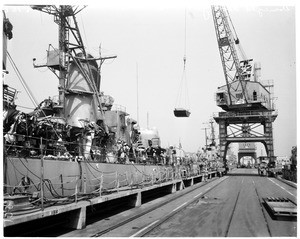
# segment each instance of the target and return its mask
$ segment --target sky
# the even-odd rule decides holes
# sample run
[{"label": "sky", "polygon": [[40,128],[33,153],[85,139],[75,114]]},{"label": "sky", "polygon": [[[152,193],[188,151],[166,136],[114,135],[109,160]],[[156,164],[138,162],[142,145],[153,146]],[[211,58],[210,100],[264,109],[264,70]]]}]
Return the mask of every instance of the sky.
[{"label": "sky", "polygon": [[[169,145],[178,145],[180,141],[184,149],[189,152],[195,152],[205,145],[205,130],[214,113],[221,111],[216,105],[214,96],[218,86],[224,85],[225,81],[216,39],[210,5],[206,4],[198,5],[195,0],[188,3],[181,1],[124,1],[99,1],[98,5],[90,4],[76,16],[87,51],[96,57],[99,56],[99,47],[101,43],[102,56],[116,55],[117,59],[105,61],[102,67],[102,79],[101,90],[115,99],[115,104],[124,105],[131,118],[138,119],[141,128],[158,128],[163,148]],[[229,0],[228,8],[233,24],[247,56],[262,64],[262,80],[273,80],[276,99],[275,103],[278,110],[278,116],[273,125],[275,156],[290,156],[292,146],[296,145],[297,132],[296,107],[296,57],[295,4],[285,5],[269,2],[263,5],[232,5]],[[28,6],[13,5],[13,6],[3,5],[6,15],[13,24],[13,38],[8,43],[8,50],[34,95],[39,102],[48,97],[57,95],[58,78],[46,68],[33,68],[32,58],[36,58],[38,64],[46,63],[46,52],[49,44],[58,47],[58,28],[50,15],[33,10]],[[186,81],[188,92],[189,104],[181,106],[190,108],[191,114],[189,118],[176,118],[173,114],[177,99],[183,72],[183,57],[186,53]],[[34,107],[18,81],[13,71],[9,68],[10,74],[5,77],[4,82],[21,91],[18,95],[17,104],[24,107]],[[218,133],[218,124],[214,128]]]}]

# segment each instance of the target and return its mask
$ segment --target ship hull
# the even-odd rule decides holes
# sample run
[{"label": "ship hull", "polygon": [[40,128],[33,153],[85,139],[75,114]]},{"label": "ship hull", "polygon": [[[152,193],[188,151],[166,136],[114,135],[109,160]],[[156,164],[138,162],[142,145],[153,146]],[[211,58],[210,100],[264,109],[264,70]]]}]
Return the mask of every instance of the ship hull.
[{"label": "ship hull", "polygon": [[122,187],[131,186],[141,186],[146,182],[158,178],[166,177],[170,178],[173,170],[172,166],[153,165],[105,163],[81,161],[76,162],[36,158],[26,158],[12,157],[8,156],[6,159],[4,180],[5,184],[5,193],[9,194],[24,193],[32,194],[36,193],[40,195],[42,186],[44,197],[49,198],[67,197],[77,194],[98,194],[112,190],[116,190]]}]

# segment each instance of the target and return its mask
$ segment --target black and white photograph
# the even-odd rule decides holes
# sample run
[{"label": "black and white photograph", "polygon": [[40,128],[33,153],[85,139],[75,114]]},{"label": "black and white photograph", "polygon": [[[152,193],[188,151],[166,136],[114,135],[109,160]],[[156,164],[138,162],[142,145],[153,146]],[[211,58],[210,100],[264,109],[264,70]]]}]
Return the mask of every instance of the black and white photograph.
[{"label": "black and white photograph", "polygon": [[3,29],[2,52],[3,135],[2,140],[2,187],[3,218],[2,237],[115,237],[274,237],[297,238],[297,145],[299,97],[297,93],[299,86],[296,81],[298,37],[296,12],[300,10],[295,1],[205,1],[163,0],[37,1],[12,0],[2,2]]}]

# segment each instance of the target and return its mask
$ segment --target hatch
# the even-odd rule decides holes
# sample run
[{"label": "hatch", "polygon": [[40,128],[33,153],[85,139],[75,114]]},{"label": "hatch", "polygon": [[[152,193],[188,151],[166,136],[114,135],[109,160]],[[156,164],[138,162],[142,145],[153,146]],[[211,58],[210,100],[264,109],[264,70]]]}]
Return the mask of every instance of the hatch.
[{"label": "hatch", "polygon": [[265,203],[265,204],[269,210],[274,216],[295,217],[297,216],[297,204],[288,198],[278,197],[267,197],[263,199]]}]

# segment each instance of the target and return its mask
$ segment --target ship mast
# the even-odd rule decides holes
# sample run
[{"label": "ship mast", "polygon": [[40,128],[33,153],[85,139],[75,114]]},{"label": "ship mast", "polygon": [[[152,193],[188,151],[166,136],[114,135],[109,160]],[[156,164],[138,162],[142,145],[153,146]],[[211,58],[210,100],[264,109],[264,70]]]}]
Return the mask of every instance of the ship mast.
[{"label": "ship mast", "polygon": [[60,16],[56,23],[59,25],[59,52],[61,53],[59,57],[59,63],[60,67],[59,74],[59,103],[58,107],[60,108],[61,115],[64,116],[65,102],[65,84],[67,76],[66,55],[68,51],[68,47],[66,43],[68,42],[68,36],[67,38],[68,33],[67,26],[67,20],[65,14],[66,10],[66,6],[60,6]]},{"label": "ship mast", "polygon": [[[35,67],[42,67],[47,66],[50,70],[56,74],[59,79],[59,101],[56,107],[60,113],[58,114],[62,117],[65,117],[65,86],[68,74],[68,67],[71,60],[76,61],[75,56],[81,53],[82,59],[89,60],[86,53],[82,39],[76,19],[76,14],[85,8],[85,7],[80,8],[67,5],[62,5],[58,7],[51,5],[35,5],[31,8],[54,16],[54,21],[59,27],[59,49],[57,50],[53,48],[48,50],[48,59],[46,65],[38,65],[34,64]],[[90,68],[88,74],[84,74],[86,78],[90,78],[91,75]],[[97,92],[98,90],[94,83],[93,88]],[[55,73],[55,69],[59,71],[58,75]],[[92,85],[94,82],[88,79]],[[100,108],[101,107],[100,100],[99,101]]]}]

